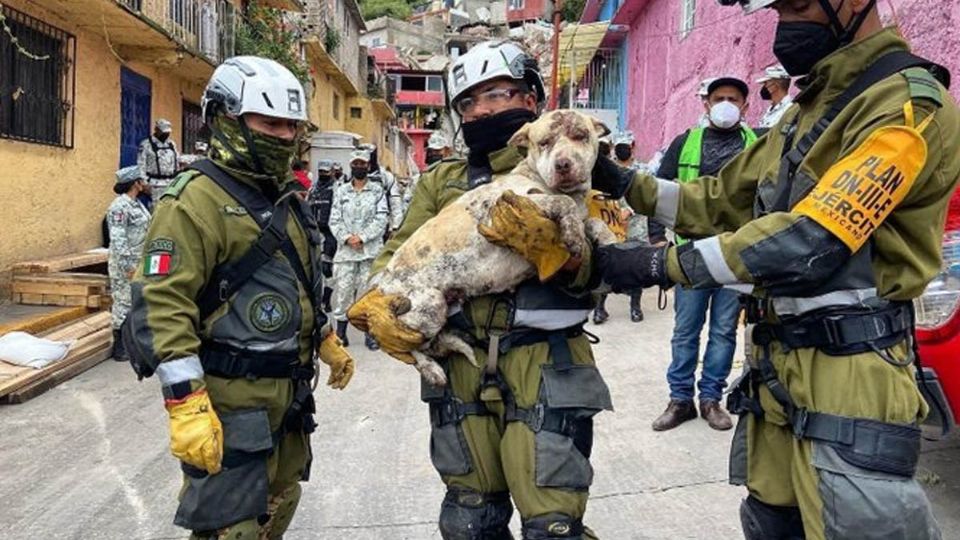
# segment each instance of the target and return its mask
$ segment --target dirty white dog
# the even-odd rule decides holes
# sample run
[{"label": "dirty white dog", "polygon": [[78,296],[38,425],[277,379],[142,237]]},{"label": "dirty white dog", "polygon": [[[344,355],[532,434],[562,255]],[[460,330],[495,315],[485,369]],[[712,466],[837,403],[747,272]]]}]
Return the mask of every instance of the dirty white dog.
[{"label": "dirty white dog", "polygon": [[396,310],[402,322],[428,339],[419,351],[413,351],[416,367],[429,383],[440,386],[447,383],[441,367],[429,357],[459,351],[477,366],[472,347],[454,334],[441,331],[448,315],[448,298],[463,299],[507,291],[537,275],[536,268],[522,256],[507,248],[491,244],[478,231],[478,223],[489,223],[489,209],[507,191],[530,198],[549,218],[557,223],[566,247],[575,256],[581,254],[588,237],[602,245],[614,242],[616,238],[600,220],[588,218],[585,199],[590,186],[591,172],[597,157],[598,138],[609,131],[595,118],[573,111],[553,111],[520,129],[508,144],[526,148],[527,157],[508,174],[466,193],[422,226],[399,248],[378,278],[377,287],[386,295],[396,294],[410,301]]}]

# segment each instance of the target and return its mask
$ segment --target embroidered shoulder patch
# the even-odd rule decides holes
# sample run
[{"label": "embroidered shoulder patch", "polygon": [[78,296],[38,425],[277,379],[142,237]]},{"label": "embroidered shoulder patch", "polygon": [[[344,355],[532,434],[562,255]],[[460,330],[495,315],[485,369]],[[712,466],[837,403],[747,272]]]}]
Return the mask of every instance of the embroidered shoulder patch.
[{"label": "embroidered shoulder patch", "polygon": [[165,238],[158,238],[149,242],[146,248],[143,263],[143,276],[150,277],[166,276],[171,273],[175,265],[175,257],[176,253],[175,244],[173,240]]}]

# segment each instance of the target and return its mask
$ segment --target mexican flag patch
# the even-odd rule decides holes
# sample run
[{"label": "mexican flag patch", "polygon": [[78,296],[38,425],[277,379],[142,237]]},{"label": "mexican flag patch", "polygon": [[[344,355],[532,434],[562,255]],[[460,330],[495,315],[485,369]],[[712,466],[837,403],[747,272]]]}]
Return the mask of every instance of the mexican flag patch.
[{"label": "mexican flag patch", "polygon": [[143,274],[146,276],[164,276],[169,274],[171,266],[172,253],[166,252],[155,252],[149,254],[145,257]]}]

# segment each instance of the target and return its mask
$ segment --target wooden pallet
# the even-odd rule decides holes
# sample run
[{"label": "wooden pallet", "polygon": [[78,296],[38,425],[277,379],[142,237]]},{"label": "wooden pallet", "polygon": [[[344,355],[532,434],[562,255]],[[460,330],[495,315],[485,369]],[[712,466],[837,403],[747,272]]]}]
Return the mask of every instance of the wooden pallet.
[{"label": "wooden pallet", "polygon": [[33,305],[80,306],[91,308],[102,308],[105,298],[109,297],[109,280],[107,276],[98,274],[72,273],[62,272],[33,274],[14,274],[11,288],[13,301],[20,304]]},{"label": "wooden pallet", "polygon": [[36,396],[101,362],[110,356],[112,341],[111,316],[106,312],[100,312],[83,318],[48,333],[45,338],[60,341],[75,340],[66,357],[60,361],[39,369],[20,366],[0,361],[0,400],[10,403],[19,403]]},{"label": "wooden pallet", "polygon": [[19,331],[37,335],[51,330],[58,326],[68,323],[89,314],[89,310],[85,307],[66,307],[50,312],[36,315],[15,320],[5,324],[0,324],[0,336],[9,332]]},{"label": "wooden pallet", "polygon": [[106,264],[108,257],[108,250],[104,248],[100,248],[84,252],[56,257],[48,259],[21,262],[12,266],[13,274],[34,273],[42,273],[61,272],[74,269],[97,265]]}]

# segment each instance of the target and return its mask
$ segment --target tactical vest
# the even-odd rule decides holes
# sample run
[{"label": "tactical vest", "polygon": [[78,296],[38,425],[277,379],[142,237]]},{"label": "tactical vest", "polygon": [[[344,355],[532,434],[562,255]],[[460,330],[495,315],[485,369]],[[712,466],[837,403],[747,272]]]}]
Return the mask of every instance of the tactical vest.
[{"label": "tactical vest", "polygon": [[[299,364],[300,348],[300,331],[304,315],[300,302],[300,285],[306,291],[314,316],[314,346],[319,332],[327,318],[320,308],[322,293],[322,279],[316,252],[320,244],[320,235],[305,203],[294,195],[281,196],[275,205],[260,191],[234,179],[206,159],[190,166],[209,177],[235,199],[260,226],[262,234],[240,258],[215,268],[206,286],[197,299],[201,320],[209,322],[204,334],[200,357],[206,372],[231,378],[246,376],[290,376],[291,367]],[[303,267],[300,256],[285,230],[291,212],[308,239],[308,260],[312,262],[309,271]],[[278,250],[284,255],[283,259],[273,256]]]}]

